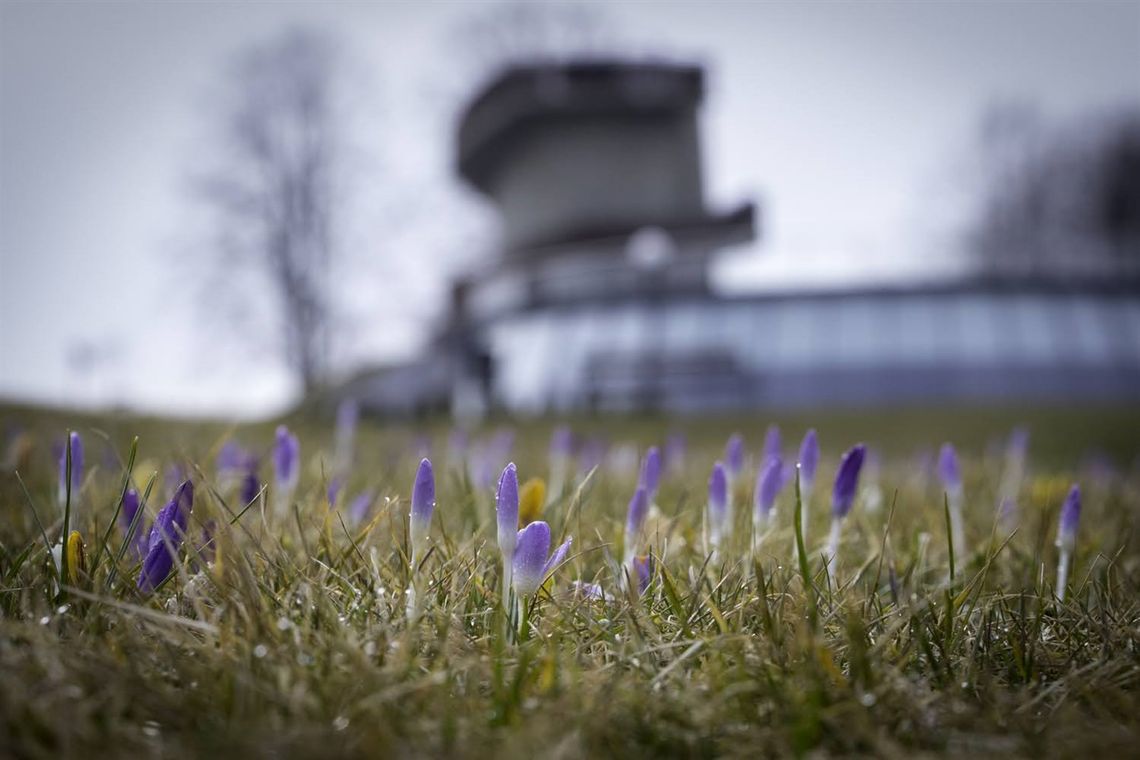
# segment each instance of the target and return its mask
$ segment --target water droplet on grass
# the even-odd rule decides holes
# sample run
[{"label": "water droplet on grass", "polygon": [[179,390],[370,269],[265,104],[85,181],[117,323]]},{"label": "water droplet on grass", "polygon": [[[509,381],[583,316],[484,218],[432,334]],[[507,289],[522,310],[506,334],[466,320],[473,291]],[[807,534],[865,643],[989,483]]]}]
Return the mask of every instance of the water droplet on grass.
[{"label": "water droplet on grass", "polygon": [[265,657],[268,653],[267,647],[263,644],[259,644],[253,649],[253,654],[256,658],[260,659]]}]

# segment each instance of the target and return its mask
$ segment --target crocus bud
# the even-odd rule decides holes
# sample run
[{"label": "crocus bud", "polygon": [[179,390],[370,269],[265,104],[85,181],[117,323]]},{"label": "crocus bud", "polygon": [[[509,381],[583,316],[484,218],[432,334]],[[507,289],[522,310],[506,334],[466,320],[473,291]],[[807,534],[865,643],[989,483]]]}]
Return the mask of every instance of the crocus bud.
[{"label": "crocus bud", "polygon": [[809,429],[805,434],[800,447],[798,460],[800,465],[801,489],[805,493],[810,491],[815,479],[820,454],[817,436],[815,429]]},{"label": "crocus bud", "polygon": [[170,502],[159,511],[150,532],[146,552],[137,584],[139,590],[145,593],[151,592],[166,579],[173,567],[177,552],[180,548],[185,535],[189,515],[193,504],[193,487],[191,481],[186,480],[179,486]]},{"label": "crocus bud", "polygon": [[647,492],[644,485],[640,485],[636,490],[627,508],[627,518],[623,540],[625,562],[629,561],[636,550],[637,541],[643,529],[648,514],[649,504]]},{"label": "crocus bud", "polygon": [[86,577],[87,570],[86,557],[81,534],[77,531],[72,531],[69,536],[67,544],[68,570],[69,581],[72,586],[78,586],[82,579]]},{"label": "crocus bud", "polygon": [[546,484],[541,478],[535,477],[527,480],[521,487],[519,494],[519,518],[518,529],[541,518],[543,513],[546,501]]},{"label": "crocus bud", "polygon": [[273,457],[276,487],[286,495],[290,495],[296,486],[299,476],[300,445],[298,439],[282,424],[277,429]]},{"label": "crocus bud", "polygon": [[754,498],[755,516],[761,526],[766,524],[772,513],[777,496],[783,485],[782,463],[779,457],[768,458],[757,480]]},{"label": "crocus bud", "polygon": [[330,507],[335,508],[337,504],[339,496],[343,488],[344,482],[344,478],[340,476],[334,476],[328,483],[326,496]]},{"label": "crocus bud", "polygon": [[1056,590],[1059,601],[1064,601],[1071,556],[1075,548],[1077,531],[1081,508],[1081,498],[1079,486],[1074,483],[1061,507],[1057,538],[1057,544],[1059,550]]},{"label": "crocus bud", "polygon": [[569,459],[573,453],[573,434],[569,427],[565,426],[559,426],[554,429],[551,436],[549,456],[552,461],[560,460],[564,461]]},{"label": "crocus bud", "polygon": [[517,533],[517,544],[513,559],[513,585],[515,592],[521,596],[528,596],[534,594],[550,574],[564,559],[571,544],[570,538],[563,544],[548,558],[551,541],[551,532],[548,524],[542,521],[535,521]]},{"label": "crocus bud", "polygon": [[634,578],[639,596],[643,595],[648,587],[652,577],[652,571],[653,569],[651,556],[647,555],[634,557],[631,564]]},{"label": "crocus bud", "polygon": [[67,461],[68,451],[70,451],[71,461],[71,477],[70,481],[73,498],[81,486],[84,463],[84,449],[81,438],[77,432],[70,432],[66,446],[60,449],[59,470],[59,503],[63,506],[67,497]]},{"label": "crocus bud", "polygon": [[957,454],[951,443],[945,443],[941,448],[937,466],[939,477],[944,486],[950,511],[951,535],[955,553],[961,556],[965,549],[965,538],[962,513],[963,505],[963,491]]},{"label": "crocus bud", "polygon": [[718,547],[722,539],[727,534],[728,512],[728,479],[724,465],[720,462],[715,462],[710,476],[708,486],[708,505],[707,520],[709,528],[709,539],[714,550]]},{"label": "crocus bud", "polygon": [[520,503],[517,470],[514,463],[509,463],[500,475],[496,497],[497,538],[500,549],[505,559],[513,557],[517,541]]},{"label": "crocus bud", "polygon": [[938,474],[947,493],[953,498],[955,494],[960,494],[962,489],[960,470],[957,454],[952,444],[946,442],[941,448],[938,461]]},{"label": "crocus bud", "polygon": [[726,446],[726,452],[724,464],[725,474],[731,478],[736,478],[743,469],[744,463],[744,442],[742,436],[737,433],[730,437]]},{"label": "crocus bud", "polygon": [[1071,553],[1075,547],[1076,534],[1079,522],[1081,507],[1081,496],[1079,486],[1074,483],[1061,507],[1057,538],[1057,546]]},{"label": "crocus bud", "polygon": [[661,476],[661,457],[658,447],[652,446],[647,452],[642,468],[640,480],[646,491],[649,503],[655,500]]},{"label": "crocus bud", "polygon": [[839,519],[845,518],[853,505],[857,489],[859,476],[865,457],[865,448],[864,444],[858,444],[846,452],[843,456],[836,476],[833,490],[832,509],[833,517]]},{"label": "crocus bud", "polygon": [[124,537],[129,543],[128,548],[134,558],[141,559],[145,554],[147,542],[143,515],[139,514],[140,506],[140,499],[137,491],[131,487],[124,495],[119,517],[119,521]]},{"label": "crocus bud", "polygon": [[409,533],[412,546],[413,557],[418,557],[426,546],[432,516],[435,505],[435,486],[432,465],[429,459],[423,458],[418,468],[412,491]]},{"label": "crocus bud", "polygon": [[349,504],[348,511],[352,525],[358,525],[366,519],[370,511],[375,499],[374,494],[370,491],[364,491],[356,496]]},{"label": "crocus bud", "polygon": [[766,431],[762,453],[762,468],[771,458],[781,458],[781,435],[779,427],[774,424],[770,424]]}]

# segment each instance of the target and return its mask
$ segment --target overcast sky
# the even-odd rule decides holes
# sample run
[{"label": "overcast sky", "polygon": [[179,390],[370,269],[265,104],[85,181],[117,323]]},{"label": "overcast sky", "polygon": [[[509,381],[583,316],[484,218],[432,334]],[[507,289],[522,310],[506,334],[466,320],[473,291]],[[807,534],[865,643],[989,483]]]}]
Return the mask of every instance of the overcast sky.
[{"label": "overcast sky", "polygon": [[[0,3],[0,396],[56,403],[119,403],[168,412],[258,415],[280,408],[294,393],[286,374],[267,357],[212,351],[213,336],[202,336],[187,269],[173,264],[194,254],[185,187],[213,115],[210,99],[233,53],[295,24],[316,24],[342,39],[376,98],[363,123],[376,126],[385,197],[389,201],[404,188],[446,187],[452,148],[439,100],[475,77],[453,51],[456,31],[479,3],[16,3]],[[708,65],[710,90],[703,117],[706,182],[713,205],[728,206],[750,197],[760,204],[763,233],[756,245],[723,258],[715,278],[724,290],[945,275],[961,267],[955,238],[968,212],[971,145],[982,111],[994,101],[1016,99],[1036,104],[1048,118],[1061,120],[1098,109],[1140,103],[1140,7],[1139,3],[605,3],[606,16],[637,52],[662,52]],[[389,210],[353,232],[357,253],[375,252],[376,265],[338,294],[359,317],[348,356],[357,362],[412,355],[444,293],[445,251],[465,248],[466,235],[486,222],[485,210],[459,208],[453,225],[435,218],[390,235]],[[103,368],[81,373],[68,358],[80,344],[95,345],[110,358]]]}]

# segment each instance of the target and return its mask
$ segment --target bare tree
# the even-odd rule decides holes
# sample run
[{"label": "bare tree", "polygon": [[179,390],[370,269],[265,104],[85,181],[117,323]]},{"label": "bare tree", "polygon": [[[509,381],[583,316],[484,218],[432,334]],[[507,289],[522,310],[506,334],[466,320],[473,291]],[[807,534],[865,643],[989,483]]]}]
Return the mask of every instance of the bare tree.
[{"label": "bare tree", "polygon": [[345,152],[338,88],[342,62],[333,41],[312,30],[297,29],[243,53],[234,62],[223,97],[221,143],[196,187],[215,221],[215,274],[207,308],[216,308],[218,299],[245,301],[255,297],[240,273],[249,274],[273,296],[272,341],[308,394],[325,376],[329,359],[330,324],[333,318],[329,289],[330,271],[336,251],[337,197]]},{"label": "bare tree", "polygon": [[973,233],[973,248],[989,271],[1016,273],[1068,274],[1072,273],[1133,274],[1140,270],[1140,155],[1140,112],[1130,109],[1091,114],[1069,124],[1048,125],[1035,110],[1023,105],[1004,105],[990,110],[982,128],[984,195],[980,215]]}]

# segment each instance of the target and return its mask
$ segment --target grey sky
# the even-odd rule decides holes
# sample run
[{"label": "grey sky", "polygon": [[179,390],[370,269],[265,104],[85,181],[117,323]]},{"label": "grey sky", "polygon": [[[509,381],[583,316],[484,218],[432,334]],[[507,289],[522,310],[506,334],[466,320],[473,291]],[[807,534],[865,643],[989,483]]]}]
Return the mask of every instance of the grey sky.
[{"label": "grey sky", "polygon": [[[449,48],[457,23],[479,3],[3,3],[0,7],[0,395],[56,402],[121,402],[170,411],[268,412],[289,399],[289,379],[265,357],[246,362],[231,354],[213,355],[197,329],[192,294],[173,258],[192,250],[183,181],[205,145],[212,92],[230,54],[293,23],[315,23],[342,37],[375,87],[386,190],[442,183],[449,171],[450,131],[432,94],[453,92],[471,77]],[[617,28],[642,51],[663,51],[709,64],[711,89],[704,117],[707,184],[714,204],[754,197],[761,203],[764,234],[757,247],[725,257],[716,274],[721,287],[735,289],[906,276],[933,276],[956,267],[953,236],[968,209],[970,141],[983,107],[999,98],[1025,98],[1056,119],[1122,103],[1140,104],[1140,3],[655,3],[607,3]],[[397,277],[361,276],[341,295],[360,316],[350,355],[362,361],[409,354],[423,334],[424,320],[442,296],[442,271],[422,273],[407,264],[417,252],[460,248],[485,217],[459,209],[454,224],[411,225],[392,241],[381,210],[353,233],[358,252],[376,249],[377,269]],[[75,375],[67,362],[68,348],[81,340],[114,348],[115,364],[87,378]],[[395,280],[404,299],[391,296]]]}]

